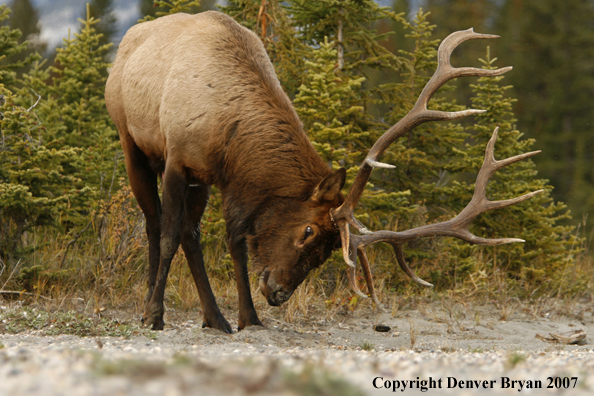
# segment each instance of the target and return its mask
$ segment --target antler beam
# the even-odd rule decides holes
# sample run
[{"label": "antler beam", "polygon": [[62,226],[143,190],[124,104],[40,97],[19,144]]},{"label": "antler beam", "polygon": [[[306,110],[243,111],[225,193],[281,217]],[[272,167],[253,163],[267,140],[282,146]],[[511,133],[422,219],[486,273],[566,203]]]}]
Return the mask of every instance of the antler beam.
[{"label": "antler beam", "polygon": [[[438,50],[438,68],[423,90],[411,111],[382,135],[371,148],[356,177],[350,192],[341,206],[331,211],[331,215],[341,234],[342,248],[344,260],[350,267],[347,274],[351,285],[357,294],[366,297],[357,287],[355,276],[357,256],[360,259],[369,293],[376,304],[381,307],[374,290],[369,264],[364,247],[379,242],[386,242],[393,246],[399,266],[415,281],[426,286],[433,286],[415,275],[405,262],[401,246],[404,242],[427,236],[453,236],[475,244],[494,245],[524,241],[516,238],[490,239],[477,237],[468,231],[468,226],[478,215],[487,211],[504,207],[523,201],[542,191],[533,192],[514,199],[499,201],[490,201],[485,197],[487,182],[494,172],[505,166],[537,154],[540,150],[499,161],[494,160],[494,147],[497,136],[496,128],[487,146],[483,165],[478,175],[473,198],[463,211],[452,220],[400,232],[386,231],[371,232],[354,218],[354,208],[360,199],[371,173],[374,168],[390,169],[395,166],[378,162],[379,158],[394,141],[417,126],[428,121],[453,120],[473,114],[479,114],[486,111],[473,109],[455,112],[444,112],[427,109],[427,104],[434,93],[450,79],[467,76],[498,76],[512,69],[512,67],[490,70],[469,67],[455,68],[451,66],[450,57],[454,49],[463,42],[471,39],[496,38],[500,36],[475,33],[472,29],[453,33],[443,40]],[[349,225],[353,226],[360,234],[351,234]]]}]

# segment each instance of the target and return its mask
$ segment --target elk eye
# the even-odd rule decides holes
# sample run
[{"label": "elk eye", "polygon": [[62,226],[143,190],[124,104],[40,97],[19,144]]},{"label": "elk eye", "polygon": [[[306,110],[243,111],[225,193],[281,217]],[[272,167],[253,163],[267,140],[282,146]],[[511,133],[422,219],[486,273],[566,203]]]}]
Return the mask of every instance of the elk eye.
[{"label": "elk eye", "polygon": [[309,226],[307,226],[305,230],[304,240],[305,238],[306,240],[309,236],[313,235],[313,229]]}]

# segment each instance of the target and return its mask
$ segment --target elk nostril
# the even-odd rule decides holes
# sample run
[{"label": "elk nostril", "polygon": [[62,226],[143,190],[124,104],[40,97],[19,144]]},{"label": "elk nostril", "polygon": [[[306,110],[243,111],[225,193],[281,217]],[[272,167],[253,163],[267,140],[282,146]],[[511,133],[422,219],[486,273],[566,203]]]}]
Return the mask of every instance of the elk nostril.
[{"label": "elk nostril", "polygon": [[272,293],[272,297],[271,299],[273,300],[275,304],[273,305],[278,306],[279,306],[286,302],[290,297],[292,295],[292,291],[284,291],[280,289]]}]

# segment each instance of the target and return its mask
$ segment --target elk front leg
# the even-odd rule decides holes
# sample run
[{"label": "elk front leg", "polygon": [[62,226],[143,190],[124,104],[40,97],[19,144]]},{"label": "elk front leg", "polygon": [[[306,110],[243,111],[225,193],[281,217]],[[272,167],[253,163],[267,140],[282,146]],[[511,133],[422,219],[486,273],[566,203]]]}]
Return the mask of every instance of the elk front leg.
[{"label": "elk front leg", "polygon": [[209,282],[208,276],[206,272],[200,242],[200,221],[208,200],[209,190],[207,186],[200,185],[189,187],[185,198],[184,221],[181,243],[200,297],[200,301],[203,313],[203,327],[211,327],[231,334],[233,331],[230,325],[221,313]]},{"label": "elk front leg", "polygon": [[257,315],[251,295],[247,265],[248,261],[247,247],[245,238],[234,237],[227,226],[229,250],[233,260],[238,291],[239,309],[238,327],[240,330],[248,326],[256,325],[263,326]]},{"label": "elk front leg", "polygon": [[160,263],[156,279],[155,287],[151,297],[145,309],[143,317],[143,322],[145,326],[150,326],[154,330],[162,330],[164,325],[163,317],[164,311],[164,293],[171,262],[180,244],[183,215],[184,199],[187,188],[187,183],[184,176],[182,168],[172,165],[171,161],[167,163],[163,178],[163,206],[160,247]]}]

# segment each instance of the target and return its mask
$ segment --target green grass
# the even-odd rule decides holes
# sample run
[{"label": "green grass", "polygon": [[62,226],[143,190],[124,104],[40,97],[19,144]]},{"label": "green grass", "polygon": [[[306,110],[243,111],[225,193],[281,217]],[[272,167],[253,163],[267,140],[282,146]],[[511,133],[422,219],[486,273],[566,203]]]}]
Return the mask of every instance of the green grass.
[{"label": "green grass", "polygon": [[27,331],[34,330],[39,331],[41,335],[57,335],[64,334],[85,337],[108,336],[123,337],[127,338],[140,335],[152,338],[157,337],[155,332],[141,327],[135,323],[129,323],[105,317],[91,317],[82,313],[73,311],[61,311],[49,312],[27,307],[22,308],[10,309],[0,311],[0,333],[7,333],[16,334]]},{"label": "green grass", "polygon": [[515,368],[517,365],[527,360],[527,358],[525,354],[518,352],[512,352],[509,356],[507,362],[507,366],[511,369]]},{"label": "green grass", "polygon": [[289,388],[301,395],[306,396],[332,396],[336,395],[347,396],[362,396],[366,394],[358,387],[338,376],[326,370],[321,367],[317,367],[313,365],[307,365],[301,372],[285,371],[284,379]]},{"label": "green grass", "polygon": [[375,345],[371,343],[366,340],[360,345],[360,347],[361,349],[367,351],[371,351],[375,349]]}]

